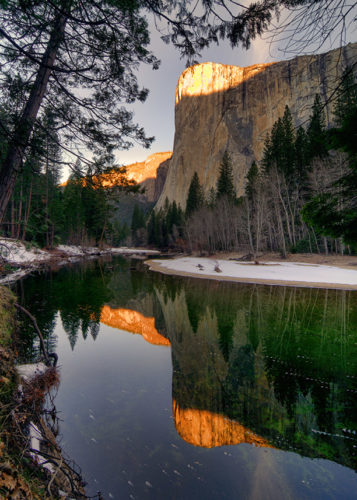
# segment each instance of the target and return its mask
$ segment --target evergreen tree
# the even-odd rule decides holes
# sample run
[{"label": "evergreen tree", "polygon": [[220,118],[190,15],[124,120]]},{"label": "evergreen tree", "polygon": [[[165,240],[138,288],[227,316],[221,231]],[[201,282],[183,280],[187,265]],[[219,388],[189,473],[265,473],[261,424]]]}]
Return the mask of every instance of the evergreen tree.
[{"label": "evergreen tree", "polygon": [[175,200],[171,205],[167,199],[164,204],[164,207],[157,211],[153,210],[150,215],[147,226],[148,242],[149,244],[153,244],[160,248],[166,248],[169,246],[175,246],[177,238],[183,236],[184,215],[181,207],[178,207]]},{"label": "evergreen tree", "polygon": [[282,143],[282,151],[283,159],[282,170],[287,177],[294,177],[295,173],[295,159],[296,161],[295,152],[295,132],[289,107],[286,104],[282,121],[283,132]]},{"label": "evergreen tree", "polygon": [[351,77],[346,78],[346,71],[342,80],[335,109],[338,127],[330,130],[328,135],[330,146],[345,153],[347,160],[347,172],[341,176],[339,180],[330,186],[329,193],[322,193],[315,197],[304,206],[302,214],[305,221],[311,225],[321,234],[335,238],[342,237],[345,242],[357,249],[357,121],[357,85]]},{"label": "evergreen tree", "polygon": [[323,108],[320,96],[316,94],[309,123],[307,130],[308,146],[308,157],[310,162],[314,157],[322,158],[326,157],[328,153],[327,142],[327,138],[325,124],[325,120],[324,115]]},{"label": "evergreen tree", "polygon": [[262,164],[264,172],[268,172],[274,165],[278,171],[288,178],[293,178],[295,174],[295,133],[290,110],[288,106],[285,106],[284,115],[275,122],[272,128],[271,134],[267,136],[264,147]]},{"label": "evergreen tree", "polygon": [[160,246],[160,235],[159,218],[155,211],[156,210],[152,210],[148,222],[148,243],[152,245],[154,245],[158,247]]},{"label": "evergreen tree", "polygon": [[135,204],[132,217],[131,227],[132,237],[134,244],[140,244],[144,243],[143,231],[146,226],[145,219],[145,215],[142,209],[136,204]]},{"label": "evergreen tree", "polygon": [[91,177],[87,176],[82,187],[82,198],[84,213],[86,231],[89,237],[94,239],[96,245],[100,244],[104,241],[105,233],[109,228],[110,206],[107,199],[107,193],[99,181],[97,181]]},{"label": "evergreen tree", "polygon": [[189,188],[187,200],[186,205],[186,212],[185,210],[186,217],[189,217],[202,206],[203,202],[203,194],[201,184],[200,184],[197,172],[195,171],[192,178]]},{"label": "evergreen tree", "polygon": [[78,244],[82,244],[86,237],[85,222],[85,217],[82,194],[83,194],[82,178],[75,172],[70,177],[65,186],[63,194],[63,212],[65,223],[63,234],[63,239],[69,243]]},{"label": "evergreen tree", "polygon": [[308,168],[309,161],[308,152],[308,139],[305,130],[300,126],[297,131],[296,135],[295,146],[295,165],[296,175],[299,181],[304,182],[306,181],[306,177]]},{"label": "evergreen tree", "polygon": [[273,125],[270,135],[267,136],[265,141],[264,148],[262,163],[264,171],[268,173],[273,166],[277,167],[278,171],[283,171],[283,160],[284,156],[283,152],[284,136],[283,123],[281,118],[279,117],[277,121]]},{"label": "evergreen tree", "polygon": [[135,204],[133,212],[131,226],[131,230],[134,232],[139,229],[143,227],[145,227],[145,215],[144,213],[137,204]]},{"label": "evergreen tree", "polygon": [[351,67],[347,67],[343,73],[340,86],[337,93],[337,97],[334,109],[334,114],[336,122],[338,126],[342,127],[347,118],[352,114],[357,107],[357,86],[354,78],[353,71]]},{"label": "evergreen tree", "polygon": [[217,198],[225,196],[232,202],[236,201],[236,193],[234,185],[233,176],[233,171],[232,162],[229,153],[225,150],[220,166],[219,172],[219,176],[217,182]]},{"label": "evergreen tree", "polygon": [[211,187],[208,194],[208,198],[207,203],[210,208],[214,208],[214,207],[216,204],[217,199],[216,190],[212,187]]},{"label": "evergreen tree", "polygon": [[273,163],[272,146],[271,133],[267,133],[264,142],[262,161],[261,162],[262,170],[264,173],[268,173]]},{"label": "evergreen tree", "polygon": [[255,161],[254,160],[248,172],[247,177],[246,176],[247,181],[245,189],[245,193],[249,200],[251,200],[255,197],[256,193],[256,180],[257,182],[259,176],[259,172],[258,167]]},{"label": "evergreen tree", "polygon": [[124,243],[126,239],[127,239],[131,232],[129,227],[127,223],[125,221],[122,225],[119,220],[118,222],[117,220],[113,222],[113,233],[112,242],[114,246],[119,246]]}]

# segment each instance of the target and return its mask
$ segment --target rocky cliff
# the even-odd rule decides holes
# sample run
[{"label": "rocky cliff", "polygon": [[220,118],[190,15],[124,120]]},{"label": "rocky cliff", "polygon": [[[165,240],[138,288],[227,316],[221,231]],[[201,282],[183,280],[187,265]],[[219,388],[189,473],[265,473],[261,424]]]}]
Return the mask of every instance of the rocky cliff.
[{"label": "rocky cliff", "polygon": [[134,180],[145,188],[145,194],[147,201],[152,202],[157,201],[162,191],[165,181],[168,169],[169,161],[172,155],[172,152],[159,152],[148,156],[144,162],[140,162],[129,165],[126,168],[127,176],[129,180]]},{"label": "rocky cliff", "polygon": [[213,63],[206,63],[193,66],[184,71],[179,79],[176,90],[175,125],[174,150],[164,188],[156,207],[162,206],[166,197],[171,201],[176,200],[184,209],[186,202],[188,189],[193,174],[196,170],[206,193],[216,185],[220,163],[224,152],[228,150],[233,161],[235,186],[239,195],[243,194],[246,174],[253,160],[261,159],[266,134],[271,130],[273,124],[284,112],[285,105],[289,106],[296,126],[305,125],[310,115],[315,95],[320,94],[325,105],[327,126],[333,124],[333,102],[330,98],[345,66],[357,63],[357,43],[324,54],[298,57],[288,61],[266,64],[260,64],[244,68]]}]

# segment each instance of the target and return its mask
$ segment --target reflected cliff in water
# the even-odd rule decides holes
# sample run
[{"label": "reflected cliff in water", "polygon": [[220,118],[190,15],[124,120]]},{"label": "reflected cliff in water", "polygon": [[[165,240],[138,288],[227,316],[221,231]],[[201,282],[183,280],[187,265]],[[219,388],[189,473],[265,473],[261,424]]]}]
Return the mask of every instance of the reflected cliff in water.
[{"label": "reflected cliff in water", "polygon": [[[120,258],[112,260],[93,262],[26,280],[26,286],[20,283],[18,291],[24,305],[37,312],[38,322],[50,346],[55,347],[56,340],[53,331],[56,318],[59,314],[73,350],[79,335],[101,336],[100,323],[141,335],[151,344],[171,346],[173,373],[172,386],[173,414],[178,434],[188,443],[207,448],[230,444],[247,443],[297,452],[305,456],[326,458],[356,469],[357,423],[357,292],[286,287],[243,285],[170,277],[141,270],[132,270],[133,263]],[[28,324],[28,335],[23,354],[27,360],[31,352],[36,352],[35,335]]]},{"label": "reflected cliff in water", "polygon": [[104,305],[101,311],[100,322],[108,326],[136,334],[140,334],[149,343],[155,345],[162,345],[169,346],[171,341],[159,334],[155,327],[155,318],[151,317],[146,317],[139,312],[134,310],[121,308],[117,309],[112,309],[109,305]]},{"label": "reflected cliff in water", "polygon": [[261,447],[273,447],[268,441],[255,434],[247,428],[235,421],[230,419],[223,415],[204,410],[194,409],[189,408],[185,409],[180,408],[176,401],[173,399],[173,415],[176,429],[181,438],[191,445],[207,448],[211,448],[219,446],[240,444],[245,443]]}]

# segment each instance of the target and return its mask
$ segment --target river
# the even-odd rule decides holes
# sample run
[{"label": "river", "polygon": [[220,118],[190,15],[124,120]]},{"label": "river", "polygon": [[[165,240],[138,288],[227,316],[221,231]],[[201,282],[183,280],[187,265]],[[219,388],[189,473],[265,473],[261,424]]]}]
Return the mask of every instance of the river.
[{"label": "river", "polygon": [[[88,496],[100,491],[105,498],[158,499],[357,499],[357,292],[349,291],[237,284],[167,276],[148,271],[140,261],[114,257],[82,262],[26,278],[16,284],[20,303],[35,315],[50,350],[58,353],[61,381],[54,401],[60,418],[59,431],[61,447],[82,469]],[[37,357],[39,346],[31,324],[23,320],[19,360],[29,362]]]}]

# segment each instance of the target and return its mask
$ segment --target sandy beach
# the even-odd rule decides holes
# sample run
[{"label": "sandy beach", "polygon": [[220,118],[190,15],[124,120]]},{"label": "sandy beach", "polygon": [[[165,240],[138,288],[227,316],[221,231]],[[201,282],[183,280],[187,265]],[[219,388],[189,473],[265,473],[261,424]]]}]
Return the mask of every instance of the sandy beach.
[{"label": "sandy beach", "polygon": [[231,255],[207,257],[198,257],[188,256],[165,260],[161,259],[145,261],[151,270],[167,274],[243,283],[250,283],[272,285],[285,285],[289,286],[327,288],[353,290],[357,290],[357,258],[353,256],[300,255],[291,255],[286,260],[278,260],[276,255],[267,255],[258,259],[258,263],[238,261]]}]

